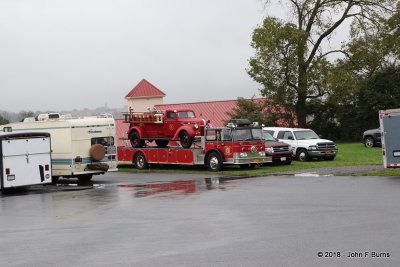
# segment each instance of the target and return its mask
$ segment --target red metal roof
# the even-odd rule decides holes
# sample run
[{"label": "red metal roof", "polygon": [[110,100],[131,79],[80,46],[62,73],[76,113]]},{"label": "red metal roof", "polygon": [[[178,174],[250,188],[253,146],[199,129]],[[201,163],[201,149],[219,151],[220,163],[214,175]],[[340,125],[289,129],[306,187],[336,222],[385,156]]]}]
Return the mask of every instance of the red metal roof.
[{"label": "red metal roof", "polygon": [[[237,108],[237,100],[227,100],[225,101],[198,102],[192,103],[166,104],[156,105],[155,108],[162,110],[178,108],[183,108],[183,107],[192,109],[195,113],[196,117],[205,119],[210,120],[211,124],[215,127],[220,127],[225,126],[223,122],[228,120],[231,118],[225,112],[231,112],[233,108]],[[265,98],[256,98],[255,101],[259,101]]]},{"label": "red metal roof", "polygon": [[125,98],[136,97],[157,96],[165,96],[165,93],[164,93],[145,79],[142,79],[125,97]]}]

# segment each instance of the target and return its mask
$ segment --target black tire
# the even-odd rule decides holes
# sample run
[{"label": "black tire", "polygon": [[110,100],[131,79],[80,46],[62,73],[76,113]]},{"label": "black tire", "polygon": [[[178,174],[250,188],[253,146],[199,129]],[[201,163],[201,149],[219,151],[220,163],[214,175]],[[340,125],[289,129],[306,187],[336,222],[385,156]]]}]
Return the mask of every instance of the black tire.
[{"label": "black tire", "polygon": [[57,184],[58,181],[60,177],[58,176],[52,176],[52,180],[51,184],[53,184],[53,185]]},{"label": "black tire", "polygon": [[179,139],[182,147],[185,148],[190,148],[193,142],[194,138],[189,135],[187,131],[183,130],[179,135]]},{"label": "black tire", "polygon": [[144,155],[142,152],[137,152],[134,157],[134,164],[137,169],[146,169],[148,166],[148,164]]},{"label": "black tire", "polygon": [[156,143],[158,147],[166,147],[168,145],[169,141],[170,140],[155,140]]},{"label": "black tire", "polygon": [[216,152],[211,152],[207,158],[206,165],[209,171],[221,171],[223,168],[223,164],[221,156]]},{"label": "black tire", "polygon": [[131,132],[130,138],[131,146],[134,148],[138,148],[143,147],[143,146],[145,142],[145,140],[141,139],[140,140],[140,136],[139,133],[135,130]]},{"label": "black tire", "polygon": [[93,175],[91,174],[84,174],[86,175],[81,175],[77,176],[78,179],[80,183],[86,183],[88,182],[92,179]]},{"label": "black tire", "polygon": [[364,143],[365,147],[370,148],[374,147],[375,146],[375,142],[373,138],[374,137],[368,136],[364,138]]},{"label": "black tire", "polygon": [[302,161],[300,162],[305,162],[309,160],[309,156],[307,152],[307,150],[303,149],[298,149],[296,153],[296,156],[297,160]]},{"label": "black tire", "polygon": [[249,163],[251,164],[241,164],[239,165],[241,169],[253,169],[256,165],[257,164],[253,164]]}]

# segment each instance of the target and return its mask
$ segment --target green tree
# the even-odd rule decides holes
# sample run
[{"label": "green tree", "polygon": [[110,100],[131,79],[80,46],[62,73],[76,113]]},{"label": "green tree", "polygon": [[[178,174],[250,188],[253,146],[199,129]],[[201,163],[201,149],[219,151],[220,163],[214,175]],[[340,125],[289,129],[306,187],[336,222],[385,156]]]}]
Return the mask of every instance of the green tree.
[{"label": "green tree", "polygon": [[294,126],[294,114],[286,111],[281,107],[274,102],[267,99],[251,99],[237,98],[237,107],[233,108],[231,112],[225,112],[231,119],[238,119],[238,118],[251,120],[249,121],[253,122],[257,122],[268,126],[278,126],[283,125],[290,126]]},{"label": "green tree", "polygon": [[0,125],[7,124],[9,123],[9,120],[8,120],[1,115],[0,116]]},{"label": "green tree", "polygon": [[299,126],[306,127],[306,119],[309,114],[309,106],[312,100],[325,98],[329,92],[329,75],[333,65],[326,59],[329,54],[343,52],[336,49],[326,49],[323,43],[327,41],[343,22],[350,19],[355,19],[362,25],[367,22],[373,25],[379,25],[380,18],[391,12],[396,0],[377,0],[373,1],[361,0],[285,0],[281,2],[290,8],[291,14],[290,19],[285,21],[272,17],[267,17],[259,28],[254,29],[251,46],[256,50],[255,54],[249,61],[248,73],[254,80],[262,85],[261,94],[274,99],[288,111],[295,111]]}]

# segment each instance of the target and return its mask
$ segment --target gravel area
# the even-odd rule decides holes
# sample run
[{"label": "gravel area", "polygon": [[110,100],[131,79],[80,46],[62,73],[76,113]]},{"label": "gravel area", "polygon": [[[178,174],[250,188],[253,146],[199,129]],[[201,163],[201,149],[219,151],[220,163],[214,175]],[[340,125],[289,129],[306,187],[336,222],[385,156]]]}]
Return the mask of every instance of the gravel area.
[{"label": "gravel area", "polygon": [[331,167],[317,168],[305,169],[293,171],[282,172],[272,173],[272,175],[308,175],[306,176],[315,175],[360,175],[379,170],[380,170],[384,169],[382,165],[361,165],[357,166],[351,166]]}]

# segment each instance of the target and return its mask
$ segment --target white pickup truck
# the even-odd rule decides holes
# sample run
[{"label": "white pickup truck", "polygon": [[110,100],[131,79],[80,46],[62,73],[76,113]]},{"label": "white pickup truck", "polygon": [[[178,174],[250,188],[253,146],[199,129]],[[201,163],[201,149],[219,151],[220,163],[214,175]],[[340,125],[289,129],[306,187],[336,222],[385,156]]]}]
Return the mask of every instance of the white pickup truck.
[{"label": "white pickup truck", "polygon": [[311,129],[293,128],[267,127],[264,127],[262,131],[266,131],[276,138],[281,142],[289,143],[293,148],[293,155],[297,160],[302,161],[306,161],[313,158],[318,158],[328,160],[333,160],[338,152],[337,145],[333,141],[322,139]]},{"label": "white pickup truck", "polygon": [[23,186],[43,184],[47,184],[52,182],[51,163],[51,153],[50,134],[38,132],[34,133],[21,132],[19,133],[0,133],[0,179],[1,190]]}]

